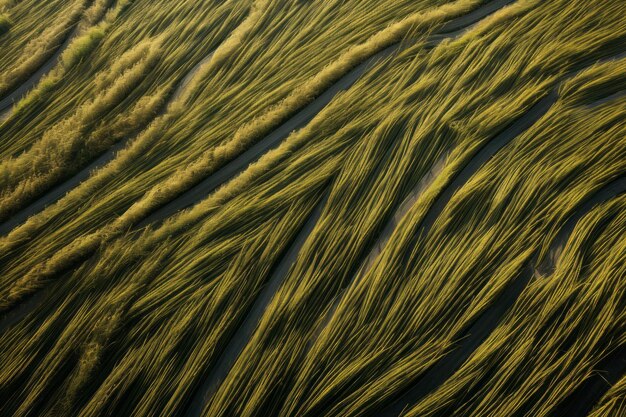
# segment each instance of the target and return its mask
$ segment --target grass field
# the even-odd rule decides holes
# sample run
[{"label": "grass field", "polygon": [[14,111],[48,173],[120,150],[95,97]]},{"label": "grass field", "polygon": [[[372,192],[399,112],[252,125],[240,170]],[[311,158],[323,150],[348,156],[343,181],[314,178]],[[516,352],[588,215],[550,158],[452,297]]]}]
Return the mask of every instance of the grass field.
[{"label": "grass field", "polygon": [[0,0],[0,412],[1,416],[307,416],[473,416],[618,417],[626,414],[626,16],[622,2],[609,0],[226,0],[222,2],[145,0]]}]

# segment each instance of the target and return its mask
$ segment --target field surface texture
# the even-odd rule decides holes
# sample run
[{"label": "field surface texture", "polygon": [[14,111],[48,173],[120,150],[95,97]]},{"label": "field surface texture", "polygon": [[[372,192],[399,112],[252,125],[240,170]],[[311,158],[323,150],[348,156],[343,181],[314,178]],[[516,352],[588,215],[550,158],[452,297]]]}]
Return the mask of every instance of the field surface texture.
[{"label": "field surface texture", "polygon": [[52,417],[626,417],[626,1],[611,0],[0,0],[0,417]]}]

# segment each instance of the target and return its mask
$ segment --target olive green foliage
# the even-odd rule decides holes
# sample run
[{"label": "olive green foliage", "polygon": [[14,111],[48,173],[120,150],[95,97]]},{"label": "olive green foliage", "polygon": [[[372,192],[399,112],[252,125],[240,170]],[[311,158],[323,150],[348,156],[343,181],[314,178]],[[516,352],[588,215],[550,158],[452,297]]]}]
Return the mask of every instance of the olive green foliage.
[{"label": "olive green foliage", "polygon": [[[626,383],[622,372],[608,382],[595,377],[611,357],[626,348],[626,197],[612,188],[626,174],[626,58],[626,19],[618,2],[574,0],[496,2],[500,7],[464,31],[435,44],[447,22],[461,21],[490,2],[478,0],[230,0],[218,2],[178,1],[0,1],[1,50],[12,62],[0,62],[0,99],[26,80],[56,52],[58,57],[44,77],[13,106],[0,127],[0,221],[8,221],[104,155],[111,159],[0,238],[0,414],[10,416],[323,416],[554,416],[580,400],[577,393],[595,380],[600,388],[583,406],[595,417],[618,416],[626,410]],[[207,193],[192,192],[194,205],[143,228],[137,224],[205,179],[218,178],[219,172],[317,99],[360,64],[391,46],[394,52],[371,63],[359,79],[299,127]],[[507,134],[519,121],[529,121],[527,128]],[[277,288],[259,308],[267,289]],[[501,140],[492,156],[482,155]],[[297,241],[303,247],[287,258]]]}]

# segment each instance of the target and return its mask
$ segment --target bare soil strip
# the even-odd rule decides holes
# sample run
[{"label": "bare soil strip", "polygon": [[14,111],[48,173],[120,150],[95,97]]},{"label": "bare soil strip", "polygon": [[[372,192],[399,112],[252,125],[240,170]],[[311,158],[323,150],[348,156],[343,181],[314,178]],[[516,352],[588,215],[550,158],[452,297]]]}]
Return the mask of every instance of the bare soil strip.
[{"label": "bare soil strip", "polygon": [[[524,132],[543,116],[559,98],[558,92],[561,82],[548,94],[536,103],[523,115],[498,134],[473,156],[461,171],[456,175],[431,206],[423,220],[419,232],[422,236],[426,236],[441,213],[452,197],[492,156],[516,137]],[[380,235],[370,252],[369,252],[355,277],[346,287],[353,285],[355,281],[364,276],[371,268],[375,260],[382,250],[402,218],[411,207],[410,200],[414,203],[433,180],[435,175],[443,169],[439,160],[431,170],[409,194],[409,195],[400,205],[388,223],[384,226]],[[604,190],[605,194],[615,196],[624,185],[619,183]],[[595,106],[606,103],[606,97],[590,105]],[[600,61],[604,62],[621,58],[623,54]],[[339,299],[328,313],[333,315]],[[579,71],[568,74],[568,78]]]},{"label": "bare soil strip", "polygon": [[[346,74],[321,95],[260,141],[212,175],[208,177],[175,199],[158,209],[138,224],[139,228],[162,221],[179,211],[194,205],[217,188],[243,171],[253,162],[261,157],[264,153],[277,147],[291,132],[304,126],[314,118],[339,92],[347,89],[355,83],[365,71],[377,62],[389,56],[399,48],[399,44],[395,44],[376,54]],[[66,193],[88,178],[93,171],[102,167],[114,159],[116,154],[125,147],[130,138],[116,144],[71,178],[54,188],[0,225],[0,236],[6,235],[14,228],[25,222],[28,218],[40,212],[63,197]],[[462,34],[482,19],[515,0],[495,0],[465,15],[452,20],[445,25],[440,33],[433,35],[426,43],[426,49],[432,49],[444,40],[456,37]],[[173,101],[179,97],[202,65],[210,60],[212,54],[196,65],[181,82],[169,102]]]},{"label": "bare soil strip", "polygon": [[189,207],[200,201],[220,186],[242,172],[251,164],[267,152],[277,147],[291,132],[304,126],[312,120],[338,93],[347,89],[356,82],[361,75],[374,63],[386,57],[397,49],[395,45],[380,52],[356,67],[341,78],[327,90],[284,123],[265,137],[213,174],[191,188],[175,199],[158,209],[139,223],[137,227],[141,228],[164,220],[179,211]]},{"label": "bare soil strip", "polygon": [[327,194],[315,208],[279,263],[275,268],[269,280],[258,296],[245,318],[219,357],[214,368],[210,371],[194,395],[186,414],[188,416],[200,416],[208,398],[214,393],[230,371],[236,360],[252,336],[269,304],[282,284],[290,269],[296,260],[299,252],[320,218],[323,209],[327,201]]},{"label": "bare soil strip", "polygon": [[[398,416],[402,410],[417,398],[422,398],[438,386],[455,372],[471,354],[488,336],[498,324],[500,319],[513,304],[537,270],[531,265],[504,291],[497,303],[488,308],[469,330],[461,347],[445,357],[426,374],[418,383],[399,399],[384,410],[381,416]],[[506,128],[482,148],[453,179],[432,205],[424,218],[419,233],[425,237],[456,191],[462,187],[495,153],[529,128],[545,114],[559,98],[558,90],[564,80],[585,69],[573,71],[562,79],[550,93],[536,103],[523,115]],[[414,188],[400,205],[382,231],[354,278],[337,298],[329,310],[321,326],[316,332],[314,338],[318,336],[334,314],[347,288],[366,275],[383,249],[402,218],[443,168],[444,160],[439,160],[430,171]],[[558,254],[565,245],[576,224],[593,206],[626,192],[626,178],[619,178],[604,187],[581,205],[562,228],[550,247],[551,260],[545,260],[538,269],[547,271],[554,267],[554,254]],[[588,105],[594,108],[622,95],[622,91]],[[614,358],[608,364],[619,370],[618,375],[623,372],[621,362]],[[604,62],[622,58],[624,53],[600,61]],[[595,381],[596,385],[602,385],[600,381]],[[311,340],[309,347],[315,341]]]},{"label": "bare soil strip", "polygon": [[[175,211],[187,207],[196,201],[198,193],[206,194],[234,175],[246,168],[253,160],[279,142],[297,127],[298,123],[306,124],[341,90],[353,84],[370,65],[393,52],[398,47],[395,45],[380,52],[344,76],[328,90],[272,133],[214,175],[194,187],[182,196],[145,219],[140,226],[164,219]],[[282,283],[305,241],[317,223],[326,200],[326,197],[316,208],[272,276],[268,284],[262,291],[245,319],[217,361],[217,366],[211,371],[194,396],[186,416],[200,416],[208,398],[216,391],[231,369],[240,353],[246,346],[269,304]],[[374,250],[382,248],[402,217],[442,169],[445,160],[441,159],[431,171],[409,194],[400,206],[399,210],[386,228]],[[436,44],[447,38],[439,35]],[[165,212],[165,207],[171,207],[172,212]],[[495,3],[511,3],[509,1],[496,2]],[[371,264],[375,256],[368,259]],[[457,30],[452,36],[459,36]],[[176,202],[176,210],[171,206]],[[495,10],[489,8],[489,14]],[[482,16],[479,12],[473,16]]]},{"label": "bare soil strip", "polygon": [[552,413],[553,417],[567,416],[572,417],[587,417],[601,399],[609,390],[626,372],[626,345],[623,345],[609,355],[595,367],[594,374],[569,395],[570,396]]}]

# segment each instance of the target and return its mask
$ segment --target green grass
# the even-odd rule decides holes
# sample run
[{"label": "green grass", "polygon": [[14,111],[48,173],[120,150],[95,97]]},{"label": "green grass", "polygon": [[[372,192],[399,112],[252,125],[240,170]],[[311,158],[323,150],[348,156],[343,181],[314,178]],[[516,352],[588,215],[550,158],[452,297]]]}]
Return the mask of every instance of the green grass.
[{"label": "green grass", "polygon": [[6,95],[23,83],[53,55],[55,51],[66,39],[81,17],[86,2],[81,0],[71,2],[55,1],[46,2],[33,6],[20,3],[11,8],[11,19],[14,23],[11,31],[0,39],[0,52],[3,57],[2,64],[0,64],[0,95]]},{"label": "green grass", "polygon": [[620,415],[624,410],[624,398],[626,398],[626,378],[622,377],[603,397],[597,407],[590,415],[592,417],[602,417],[616,415]]},{"label": "green grass", "polygon": [[[495,306],[521,275],[533,271],[527,284],[447,379],[403,405],[402,416],[550,416],[584,384],[608,353],[625,345],[626,198],[619,195],[587,211],[559,253],[548,251],[559,230],[586,199],[626,172],[625,96],[593,104],[626,88],[626,58],[593,65],[596,61],[623,53],[625,20],[615,1],[520,0],[488,17],[464,35],[428,50],[425,41],[448,21],[481,6],[482,1],[386,0],[172,2],[139,0],[128,2],[57,2],[49,8],[34,1],[0,3],[14,24],[0,39],[0,49],[19,59],[30,44],[38,61],[51,52],[44,46],[76,26],[77,34],[51,72],[17,106],[0,129],[0,219],[8,219],[121,140],[129,141],[114,159],[60,199],[0,239],[0,310],[11,313],[39,293],[34,309],[2,334],[0,349],[0,414],[10,416],[183,415],[249,311],[310,214],[325,200],[319,220],[227,376],[202,406],[202,416],[375,416],[466,343],[467,329]],[[134,229],[143,218],[236,158],[368,57],[400,41],[398,52],[372,66],[351,88],[337,95],[313,120],[192,207],[146,229]],[[483,147],[557,87],[560,97],[528,130],[514,137],[457,190],[425,233],[421,223],[440,194]],[[624,377],[593,403],[593,417],[619,415],[624,405]],[[360,269],[386,224],[395,215],[396,225],[365,269]],[[213,53],[173,102],[175,87],[195,65]],[[33,70],[17,59],[0,74],[19,74],[23,78]],[[555,270],[544,272],[539,264],[553,256]],[[408,195],[411,203],[397,211]]]}]

